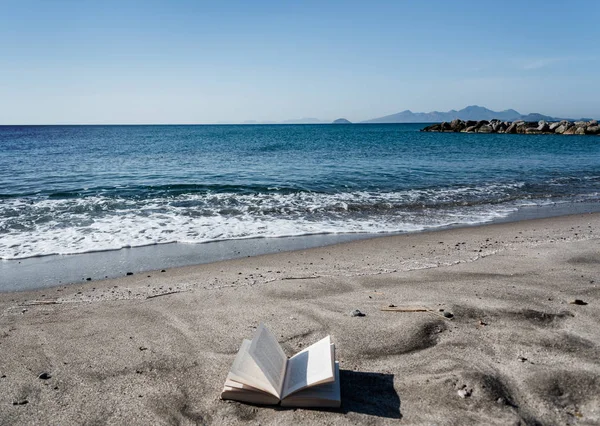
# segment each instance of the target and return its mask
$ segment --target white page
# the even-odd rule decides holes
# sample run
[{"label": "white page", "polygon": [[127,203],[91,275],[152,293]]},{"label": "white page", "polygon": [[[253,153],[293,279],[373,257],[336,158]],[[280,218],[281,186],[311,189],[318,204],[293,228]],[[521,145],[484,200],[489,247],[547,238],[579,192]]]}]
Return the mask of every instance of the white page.
[{"label": "white page", "polygon": [[274,335],[262,324],[260,324],[248,350],[248,352],[256,364],[262,371],[269,382],[277,392],[277,396],[280,397],[287,365],[287,357],[283,351]]},{"label": "white page", "polygon": [[339,376],[339,363],[335,362],[334,368],[335,372],[335,381],[306,388],[298,391],[281,401],[281,407],[339,407],[341,404],[340,381]]},{"label": "white page", "polygon": [[285,381],[281,398],[285,398],[285,396],[304,388],[322,383],[333,382],[335,378],[334,349],[332,348],[330,336],[328,336],[302,351],[297,354],[288,361],[288,366]]},{"label": "white page", "polygon": [[251,345],[251,341],[245,339],[242,343],[241,347],[236,357],[229,373],[228,378],[235,381],[254,387],[279,397],[280,391],[280,387],[276,388],[271,385],[270,381],[260,367],[256,363],[249,353],[249,349]]}]

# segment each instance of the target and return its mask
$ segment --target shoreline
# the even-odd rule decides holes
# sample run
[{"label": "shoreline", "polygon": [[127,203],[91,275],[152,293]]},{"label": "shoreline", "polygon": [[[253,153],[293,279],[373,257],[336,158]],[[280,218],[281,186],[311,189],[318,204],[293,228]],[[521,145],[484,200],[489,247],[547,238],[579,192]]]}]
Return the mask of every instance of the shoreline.
[{"label": "shoreline", "polygon": [[[600,214],[593,213],[376,238],[323,247],[236,259],[35,291],[0,294],[0,417],[12,424],[50,423],[70,424],[103,422],[141,424],[173,423],[234,424],[251,421],[266,424],[392,424],[401,418],[404,424],[570,424],[594,424],[600,420],[600,368],[597,357],[600,346]],[[326,335],[332,335],[341,369],[342,409],[331,411],[278,409],[221,401],[217,398],[242,339],[251,337],[260,322],[268,324],[289,356]],[[399,313],[380,310],[391,304],[403,307],[424,307],[432,312]],[[365,318],[350,316],[354,308],[366,314]]]},{"label": "shoreline", "polygon": [[38,256],[20,259],[0,260],[0,276],[4,277],[0,285],[0,293],[40,290],[53,287],[114,279],[131,273],[138,274],[164,269],[168,269],[212,263],[235,259],[335,245],[357,240],[377,239],[393,236],[437,232],[449,229],[471,228],[493,224],[518,222],[528,220],[577,214],[600,212],[600,203],[586,202],[572,202],[543,205],[521,206],[507,216],[483,223],[451,225],[426,229],[420,231],[376,234],[323,234],[289,237],[267,238],[258,238],[218,241],[194,244],[170,243],[75,254]]}]

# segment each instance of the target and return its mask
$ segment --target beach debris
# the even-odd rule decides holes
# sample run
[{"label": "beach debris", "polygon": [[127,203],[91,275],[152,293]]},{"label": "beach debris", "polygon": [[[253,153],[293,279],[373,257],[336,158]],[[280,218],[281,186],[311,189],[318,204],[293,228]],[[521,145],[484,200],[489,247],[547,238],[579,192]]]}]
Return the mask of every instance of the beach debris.
[{"label": "beach debris", "polygon": [[412,313],[427,312],[445,319],[451,320],[454,316],[451,312],[444,312],[444,309],[439,309],[439,312],[425,307],[419,306],[410,306],[400,307],[392,304],[379,310],[383,311],[393,312],[408,313]]},{"label": "beach debris", "polygon": [[388,307],[390,308],[394,308],[397,306],[393,304],[389,304]]},{"label": "beach debris", "polygon": [[527,361],[527,358],[522,356],[520,356],[517,358],[520,362],[524,362]]},{"label": "beach debris", "polygon": [[25,306],[42,305],[58,304],[62,303],[56,300],[31,300],[33,301],[28,301],[21,304],[21,306]]},{"label": "beach debris", "polygon": [[26,399],[18,399],[20,400],[13,401],[13,405],[24,405],[28,404],[29,401]]},{"label": "beach debris", "polygon": [[479,320],[479,325],[482,326],[486,326],[489,324],[483,321],[484,320]]},{"label": "beach debris", "polygon": [[146,297],[146,299],[150,299],[163,296],[185,292],[182,290],[175,290],[177,291],[172,291],[158,294],[154,295],[150,295]]},{"label": "beach debris", "polygon": [[351,314],[352,317],[363,317],[367,315],[363,313],[360,310],[356,309],[352,311]]},{"label": "beach debris", "polygon": [[86,280],[86,281],[90,281],[93,279],[91,277],[87,277]]},{"label": "beach debris", "polygon": [[422,307],[399,307],[394,305],[390,305],[387,307],[381,308],[382,311],[404,312],[426,312],[430,311],[429,309]]},{"label": "beach debris", "polygon": [[160,272],[164,273],[165,272],[167,271],[164,269],[163,268]]},{"label": "beach debris", "polygon": [[46,372],[41,372],[43,373],[39,374],[38,378],[42,380],[47,380],[51,378],[52,377],[50,373]]},{"label": "beach debris", "polygon": [[133,272],[126,272],[126,275],[129,276],[133,275]]},{"label": "beach debris", "polygon": [[569,302],[570,304],[579,305],[587,305],[588,303],[580,299],[575,299]]},{"label": "beach debris", "polygon": [[140,351],[144,351],[148,349],[147,347],[141,346],[139,348]]}]

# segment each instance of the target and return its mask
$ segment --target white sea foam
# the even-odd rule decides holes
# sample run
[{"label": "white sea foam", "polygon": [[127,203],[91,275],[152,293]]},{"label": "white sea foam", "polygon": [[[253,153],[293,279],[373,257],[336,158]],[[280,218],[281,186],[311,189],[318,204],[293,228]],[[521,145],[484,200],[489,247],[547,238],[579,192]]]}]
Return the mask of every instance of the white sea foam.
[{"label": "white sea foam", "polygon": [[6,199],[0,202],[0,259],[13,259],[54,254],[70,254],[176,242],[193,244],[221,240],[268,237],[277,237],[332,233],[375,233],[408,232],[455,224],[475,224],[489,221],[508,214],[515,209],[509,206],[471,205],[472,201],[496,191],[496,198],[506,196],[507,186],[489,185],[485,187],[467,187],[438,190],[417,190],[385,193],[364,191],[330,194],[304,192],[292,193],[261,193],[255,194],[209,193],[180,195],[172,197],[139,199],[133,198],[115,198],[102,195],[83,198],[53,199]]}]

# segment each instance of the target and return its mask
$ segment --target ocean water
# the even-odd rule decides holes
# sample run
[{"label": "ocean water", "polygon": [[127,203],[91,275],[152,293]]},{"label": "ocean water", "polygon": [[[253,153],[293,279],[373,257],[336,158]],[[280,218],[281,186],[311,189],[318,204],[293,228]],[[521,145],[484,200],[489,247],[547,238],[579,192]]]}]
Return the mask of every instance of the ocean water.
[{"label": "ocean water", "polygon": [[0,259],[8,260],[56,254],[72,254],[168,243],[195,244],[239,239],[326,234],[366,234],[408,232],[454,225],[483,223],[503,218],[525,205],[598,203],[600,199],[600,137],[576,136],[427,133],[418,132],[422,124],[359,125],[212,125],[190,126],[0,126]]}]

